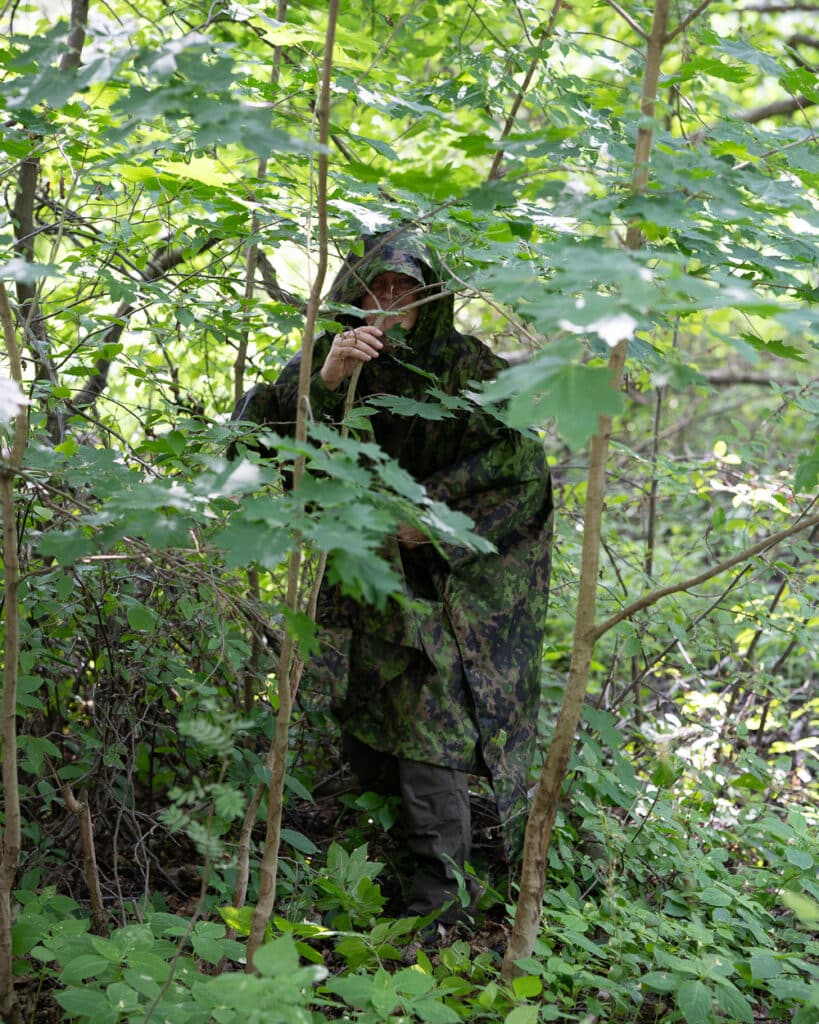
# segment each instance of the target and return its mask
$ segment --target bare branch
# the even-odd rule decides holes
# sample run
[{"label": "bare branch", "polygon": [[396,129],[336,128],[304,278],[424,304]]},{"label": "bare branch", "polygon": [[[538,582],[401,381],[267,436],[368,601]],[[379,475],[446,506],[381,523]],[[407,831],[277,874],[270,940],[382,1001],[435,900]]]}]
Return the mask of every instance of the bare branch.
[{"label": "bare branch", "polygon": [[649,592],[597,625],[590,633],[594,642],[619,623],[631,617],[643,609],[653,605],[666,596],[688,590],[701,584],[737,565],[752,558],[796,534],[819,524],[819,513],[803,518],[791,527],[773,534],[720,563],[697,575],[667,586]]},{"label": "bare branch", "polygon": [[72,0],[70,19],[70,29],[67,42],[69,47],[61,59],[60,70],[64,72],[75,69],[80,66],[82,50],[85,39],[89,7],[89,0]]},{"label": "bare branch", "polygon": [[609,6],[613,8],[644,40],[648,40],[649,35],[635,19],[614,0],[606,0]]},{"label": "bare branch", "polygon": [[711,4],[712,0],[701,0],[701,3],[684,18],[676,28],[667,34],[665,42],[667,43],[672,41],[680,34],[707,9],[707,7]]},{"label": "bare branch", "polygon": [[107,925],[96,857],[92,819],[86,793],[82,794],[82,800],[77,800],[69,783],[64,783],[61,788],[67,809],[77,818],[83,855],[83,867],[90,898],[92,925],[96,934],[103,935],[107,933]]},{"label": "bare branch", "polygon": [[754,124],[770,117],[787,116],[817,104],[817,100],[802,95],[774,102],[745,112],[739,115],[739,119],[749,123]]},{"label": "bare branch", "polygon": [[750,12],[757,13],[779,13],[805,11],[815,11],[819,12],[819,4],[811,3],[774,3],[751,6],[740,9],[740,13]]}]

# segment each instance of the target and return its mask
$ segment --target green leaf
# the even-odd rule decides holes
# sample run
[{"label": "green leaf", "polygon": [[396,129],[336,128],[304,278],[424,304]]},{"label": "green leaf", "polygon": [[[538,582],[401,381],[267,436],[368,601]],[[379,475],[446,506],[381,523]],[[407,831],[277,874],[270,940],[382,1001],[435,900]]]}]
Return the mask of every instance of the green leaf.
[{"label": "green leaf", "polygon": [[819,923],[819,903],[800,894],[785,891],[781,895],[782,901],[793,912],[795,916],[807,926],[816,928]]},{"label": "green leaf", "polygon": [[[158,984],[164,984],[170,976],[170,965],[158,953],[147,950],[136,950],[128,955],[128,963],[133,972]],[[131,979],[128,984],[134,984]]]},{"label": "green leaf", "polygon": [[372,977],[365,975],[347,975],[329,979],[325,984],[326,988],[339,996],[350,1005],[360,1009],[366,1009],[370,1004],[374,989]]},{"label": "green leaf", "polygon": [[806,493],[811,492],[819,481],[819,442],[817,442],[811,451],[805,454],[801,454],[798,459],[794,483],[794,490],[799,493]]},{"label": "green leaf", "polygon": [[522,1005],[514,1008],[504,1019],[504,1024],[537,1024],[538,1018],[538,1007],[535,1005]]},{"label": "green leaf", "polygon": [[74,958],[64,965],[61,974],[61,980],[68,985],[76,985],[88,978],[96,977],[103,974],[112,967],[111,961],[96,954],[84,954]]},{"label": "green leaf", "polygon": [[512,979],[512,986],[516,996],[519,998],[535,998],[540,995],[543,990],[543,984],[541,978],[532,976],[523,976]]},{"label": "green leaf", "polygon": [[783,968],[782,963],[770,954],[763,953],[751,956],[749,963],[753,980],[768,980],[776,978],[782,974]]},{"label": "green leaf", "polygon": [[296,641],[305,660],[318,650],[315,621],[306,614],[300,611],[293,611],[286,607],[282,607],[282,613],[288,632]]},{"label": "green leaf", "polygon": [[288,828],[282,828],[281,833],[281,839],[291,847],[307,855],[314,855],[318,853],[319,849],[308,837],[301,833]]},{"label": "green leaf", "polygon": [[[414,968],[407,968],[403,971],[397,971],[392,977],[396,992],[403,992],[409,995],[425,995],[430,989],[435,987],[435,979],[422,971],[418,971]],[[372,937],[375,942],[375,931]]]},{"label": "green leaf", "polygon": [[726,979],[717,976],[718,987],[715,991],[715,999],[720,1009],[730,1020],[744,1024],[754,1024],[754,1015],[752,1005],[742,994],[735,985]]},{"label": "green leaf", "polygon": [[412,1007],[413,1011],[420,1019],[428,1024],[461,1024],[462,1017],[455,1009],[441,1002],[430,999],[413,1000]]},{"label": "green leaf", "polygon": [[154,629],[157,621],[157,616],[153,611],[141,603],[130,598],[127,604],[126,614],[129,626],[136,631],[150,631]]},{"label": "green leaf", "polygon": [[107,987],[107,994],[109,1001],[119,1014],[125,1014],[137,1010],[140,1004],[138,993],[129,985],[122,982],[115,982]]},{"label": "green leaf", "polygon": [[216,908],[219,914],[228,926],[231,929],[238,935],[246,936],[250,934],[250,929],[253,913],[253,908],[248,906],[244,906],[240,908],[229,906],[224,906]]},{"label": "green leaf", "polygon": [[504,418],[510,426],[521,428],[539,423],[548,418],[554,418],[559,432],[569,446],[574,449],[583,447],[589,436],[597,432],[599,415],[614,416],[622,411],[622,395],[612,387],[610,371],[606,367],[570,366],[562,367],[558,373],[547,381],[545,391],[537,395],[538,377],[533,374],[527,391],[514,397],[510,402]]},{"label": "green leaf", "polygon": [[598,734],[605,743],[613,750],[619,750],[622,743],[622,735],[617,727],[617,718],[609,712],[586,705],[583,710],[583,717]]},{"label": "green leaf", "polygon": [[685,762],[679,757],[672,755],[660,756],[655,765],[652,774],[652,782],[658,787],[670,787],[684,774],[685,768]]},{"label": "green leaf", "polygon": [[670,992],[675,990],[679,982],[679,978],[670,972],[662,972],[652,971],[642,976],[640,980],[641,984],[655,991],[662,992]]},{"label": "green leaf", "polygon": [[253,965],[263,977],[275,977],[286,976],[296,971],[299,965],[298,953],[293,940],[288,934],[264,944],[254,953]]},{"label": "green leaf", "polygon": [[729,907],[734,903],[736,898],[734,894],[729,893],[715,887],[708,887],[697,894],[700,901],[710,906],[717,907]]},{"label": "green leaf", "polygon": [[814,864],[814,858],[812,854],[806,850],[793,846],[788,846],[785,851],[785,855],[788,862],[804,870],[809,870],[813,868]]},{"label": "green leaf", "polygon": [[451,417],[452,413],[440,404],[427,401],[419,401],[403,396],[385,394],[372,396],[368,400],[368,406],[386,409],[398,416],[417,417],[433,421],[439,421]]},{"label": "green leaf", "polygon": [[769,783],[758,777],[757,775],[750,772],[745,772],[730,781],[730,785],[740,788],[744,788],[758,792],[764,792],[768,787]]},{"label": "green leaf", "polygon": [[215,965],[219,963],[225,955],[221,941],[206,935],[199,935],[194,933],[191,937],[191,944],[197,956],[209,963]]},{"label": "green leaf", "polygon": [[709,1024],[712,1020],[711,1008],[713,991],[700,981],[690,979],[682,982],[679,986],[676,993],[676,1001],[685,1018],[687,1024]]},{"label": "green leaf", "polygon": [[81,988],[71,988],[54,993],[54,998],[71,1016],[83,1016],[97,1024],[117,1024],[119,1013],[110,1003],[105,993],[93,988],[85,987]]},{"label": "green leaf", "polygon": [[15,257],[0,265],[0,279],[9,279],[21,284],[35,284],[42,279],[60,276],[58,267],[54,265],[29,262],[20,257]]},{"label": "green leaf", "polygon": [[737,83],[745,80],[750,76],[750,72],[746,67],[725,64],[717,58],[702,56],[691,59],[682,64],[679,74],[681,80],[686,81],[704,76],[720,79],[724,81]]}]

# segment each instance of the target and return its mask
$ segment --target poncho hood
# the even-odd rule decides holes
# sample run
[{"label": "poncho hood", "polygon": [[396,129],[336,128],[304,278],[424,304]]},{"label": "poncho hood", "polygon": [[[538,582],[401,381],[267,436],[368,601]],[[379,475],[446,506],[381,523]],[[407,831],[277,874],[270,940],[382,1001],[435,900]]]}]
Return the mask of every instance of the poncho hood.
[{"label": "poncho hood", "polygon": [[[450,337],[454,321],[454,295],[444,285],[441,261],[416,232],[405,227],[392,231],[359,237],[358,243],[348,255],[331,288],[329,298],[332,313],[332,305],[360,306],[369,286],[378,275],[390,271],[407,275],[420,282],[417,299],[423,303],[418,306],[418,319],[406,336],[407,357],[414,360],[432,348],[441,339]],[[346,326],[359,326],[364,320],[348,312],[339,312],[335,317]]]}]

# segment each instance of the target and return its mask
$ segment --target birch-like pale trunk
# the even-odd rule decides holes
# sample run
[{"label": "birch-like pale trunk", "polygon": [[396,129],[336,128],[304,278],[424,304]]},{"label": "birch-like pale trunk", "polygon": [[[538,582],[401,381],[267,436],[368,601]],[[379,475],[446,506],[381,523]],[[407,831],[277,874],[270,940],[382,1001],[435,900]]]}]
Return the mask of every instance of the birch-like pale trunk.
[{"label": "birch-like pale trunk", "polygon": [[[294,639],[286,633],[281,649],[277,672],[279,703],[275,732],[268,761],[271,768],[271,777],[268,789],[268,807],[265,842],[260,865],[260,885],[259,898],[252,917],[247,953],[247,970],[253,970],[253,956],[262,943],[275,901],[285,774],[289,744],[289,729],[294,697],[299,683],[301,659],[296,656]],[[309,389],[315,331],[327,267],[328,245],[327,208],[327,186],[330,98],[333,52],[339,0],[329,0],[321,88],[317,113],[319,144],[317,164],[317,211],[319,248],[317,266],[308,301],[301,355],[296,427],[296,442],[305,441],[309,411]],[[302,550],[298,548],[291,553],[288,566],[286,606],[295,612],[298,605],[298,584],[302,560]],[[305,459],[300,455],[294,464],[293,485],[296,490],[304,473]]]},{"label": "birch-like pale trunk", "polygon": [[[597,432],[591,440],[579,587],[570,668],[563,700],[545,764],[538,783],[529,816],[525,836],[519,898],[512,932],[502,967],[503,977],[508,980],[520,973],[515,961],[532,955],[539,930],[548,854],[560,793],[582,712],[595,640],[595,610],[602,516],[606,482],[606,468],[612,417],[599,416]],[[656,0],[652,28],[648,37],[641,103],[641,118],[636,147],[632,190],[640,192],[646,188],[654,128],[654,115],[662,54],[666,39],[670,0]],[[627,351],[627,340],[622,340],[613,348],[609,362],[612,387],[620,388]],[[638,249],[642,243],[639,229],[633,224],[627,232],[627,248]]]}]

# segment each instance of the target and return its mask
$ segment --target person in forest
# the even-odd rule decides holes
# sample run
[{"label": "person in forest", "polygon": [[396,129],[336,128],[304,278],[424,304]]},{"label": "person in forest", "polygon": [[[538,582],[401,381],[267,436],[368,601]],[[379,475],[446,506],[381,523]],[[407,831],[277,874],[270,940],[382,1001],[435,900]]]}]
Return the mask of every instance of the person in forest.
[{"label": "person in forest", "polygon": [[[456,873],[470,857],[471,835],[468,776],[475,773],[491,779],[509,858],[517,855],[526,817],[530,767],[536,731],[542,641],[548,593],[552,523],[551,482],[542,446],[536,438],[509,428],[482,406],[472,403],[440,421],[377,407],[370,417],[373,440],[426,488],[427,495],[471,516],[476,532],[493,543],[497,553],[481,555],[465,547],[432,544],[415,527],[401,525],[391,548],[413,608],[392,601],[383,612],[342,597],[338,588],[324,588],[319,621],[335,644],[312,667],[333,667],[334,709],[341,727],[345,754],[364,789],[400,794],[407,845],[415,865],[406,896],[406,914],[424,916],[440,911],[438,922],[447,925],[462,919]],[[337,422],[342,414],[348,379],[361,366],[355,401],[386,394],[427,400],[431,385],[454,397],[498,374],[507,364],[477,339],[454,328],[454,295],[445,288],[439,259],[413,230],[401,230],[363,238],[363,250],[348,256],[329,294],[332,304],[358,308],[360,314],[341,313],[342,332],[317,338],[310,381],[312,416]],[[236,404],[233,419],[264,424],[280,434],[294,430],[301,356],[296,355],[272,385],[256,385]]]}]

